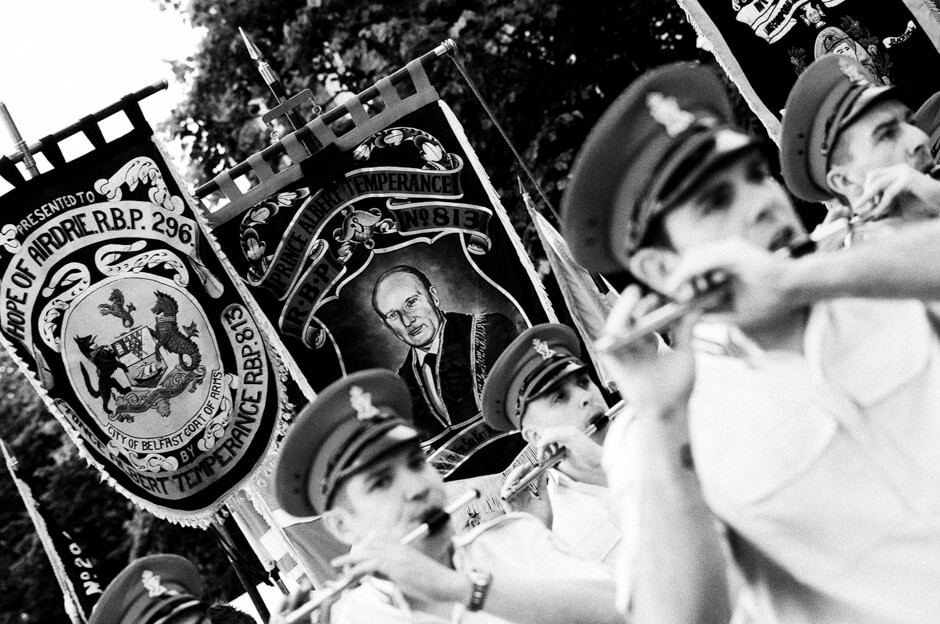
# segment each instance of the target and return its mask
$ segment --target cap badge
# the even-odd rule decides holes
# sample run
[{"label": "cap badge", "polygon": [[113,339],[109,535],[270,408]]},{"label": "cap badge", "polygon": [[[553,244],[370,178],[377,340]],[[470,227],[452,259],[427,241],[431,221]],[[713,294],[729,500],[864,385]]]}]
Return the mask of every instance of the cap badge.
[{"label": "cap badge", "polygon": [[547,360],[557,355],[557,352],[550,347],[548,343],[537,338],[532,339],[533,347],[535,351],[543,360]]},{"label": "cap badge", "polygon": [[149,597],[154,598],[165,594],[174,595],[178,595],[179,592],[167,588],[161,584],[161,577],[155,574],[150,570],[144,570],[141,577],[143,586],[148,592]]},{"label": "cap badge", "polygon": [[840,56],[839,63],[839,67],[843,74],[852,82],[858,85],[865,86],[872,86],[871,82],[862,69],[858,64],[852,62],[847,58],[843,56]]},{"label": "cap badge", "polygon": [[651,116],[664,127],[669,137],[674,137],[686,130],[696,121],[695,114],[681,109],[675,96],[665,96],[657,91],[647,94],[646,103]]},{"label": "cap badge", "polygon": [[352,386],[349,392],[350,404],[356,412],[357,417],[360,421],[374,418],[380,414],[380,410],[372,404],[371,393],[364,391],[360,386]]}]

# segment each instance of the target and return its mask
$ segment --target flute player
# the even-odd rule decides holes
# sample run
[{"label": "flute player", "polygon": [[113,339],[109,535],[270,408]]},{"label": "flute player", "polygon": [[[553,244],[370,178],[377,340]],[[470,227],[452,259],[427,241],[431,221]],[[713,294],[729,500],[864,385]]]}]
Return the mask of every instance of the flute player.
[{"label": "flute player", "polygon": [[408,423],[412,409],[410,393],[402,380],[388,370],[365,370],[346,377],[329,386],[305,409],[291,427],[281,449],[276,474],[276,496],[284,509],[295,516],[323,514],[326,525],[339,539],[352,546],[350,553],[334,561],[349,574],[364,577],[363,583],[344,594],[332,608],[332,621],[337,624],[418,622],[423,623],[525,623],[620,622],[614,606],[613,578],[603,566],[578,558],[561,547],[537,518],[522,513],[504,515],[456,537],[451,523],[413,544],[403,545],[400,539],[422,523],[429,511],[444,507],[445,491],[441,476],[424,460],[418,432]]},{"label": "flute player", "polygon": [[[923,303],[940,295],[940,229],[935,222],[843,251],[788,260],[772,253],[804,234],[788,194],[772,175],[754,139],[734,129],[723,85],[705,69],[684,63],[654,70],[635,82],[602,117],[580,153],[563,205],[563,229],[576,258],[590,270],[628,270],[657,291],[683,299],[689,282],[719,269],[728,275],[729,301],[697,327],[695,355],[683,351],[688,366],[673,366],[666,386],[641,373],[656,366],[625,349],[620,355],[625,398],[632,399],[640,418],[667,419],[687,413],[694,468],[707,503],[725,526],[760,622],[925,622],[940,614],[940,469],[935,459],[940,443],[940,345]],[[677,597],[663,584],[643,595],[654,603]],[[700,579],[723,571],[697,568]]]},{"label": "flute player", "polygon": [[[511,509],[519,508],[541,517],[557,536],[592,560],[614,566],[621,540],[619,524],[612,514],[606,479],[601,465],[602,445],[607,433],[605,426],[588,436],[584,430],[597,417],[608,410],[599,388],[590,377],[588,365],[582,361],[578,337],[571,328],[558,324],[540,324],[524,332],[509,345],[496,362],[483,390],[483,415],[490,426],[501,431],[521,431],[524,439],[542,455],[550,448],[564,448],[567,456],[557,467],[549,469],[534,493],[526,487],[507,503]],[[504,493],[519,480],[525,467],[519,467],[508,476]]]}]

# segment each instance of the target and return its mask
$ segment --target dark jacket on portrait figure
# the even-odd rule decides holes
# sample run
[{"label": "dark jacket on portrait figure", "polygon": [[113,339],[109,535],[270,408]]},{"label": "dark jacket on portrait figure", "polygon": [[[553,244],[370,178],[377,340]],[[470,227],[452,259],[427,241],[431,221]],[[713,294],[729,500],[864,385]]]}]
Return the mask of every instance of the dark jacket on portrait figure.
[{"label": "dark jacket on portrait figure", "polygon": [[488,313],[473,315],[451,312],[446,312],[436,374],[439,393],[448,414],[438,414],[429,396],[413,348],[409,353],[398,373],[407,382],[413,398],[415,425],[426,433],[428,440],[447,430],[446,422],[453,426],[472,418],[480,413],[480,398],[484,382],[490,369],[500,355],[518,333],[515,324],[505,315],[498,313]]}]

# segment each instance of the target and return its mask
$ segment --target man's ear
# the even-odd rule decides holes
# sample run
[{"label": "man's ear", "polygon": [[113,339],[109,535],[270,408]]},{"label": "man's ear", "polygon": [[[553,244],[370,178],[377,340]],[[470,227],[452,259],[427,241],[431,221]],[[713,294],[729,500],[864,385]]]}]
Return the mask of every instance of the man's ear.
[{"label": "man's ear", "polygon": [[438,295],[438,291],[435,285],[429,288],[429,292],[432,301],[435,307],[438,308],[440,307],[440,301]]},{"label": "man's ear", "polygon": [[528,427],[522,427],[521,434],[524,440],[528,443],[533,445],[537,443],[538,435],[537,431],[535,429]]},{"label": "man's ear", "polygon": [[351,521],[350,512],[346,509],[342,507],[336,507],[323,513],[322,518],[324,524],[331,534],[343,543],[351,546],[354,542],[356,537],[354,533]]},{"label": "man's ear", "polygon": [[629,269],[636,278],[658,292],[664,292],[665,286],[669,276],[678,264],[679,256],[674,251],[659,247],[647,247],[635,251],[629,260]]},{"label": "man's ear", "polygon": [[826,181],[829,189],[838,195],[852,200],[860,196],[863,190],[862,186],[854,182],[844,167],[840,165],[833,165],[826,174]]}]

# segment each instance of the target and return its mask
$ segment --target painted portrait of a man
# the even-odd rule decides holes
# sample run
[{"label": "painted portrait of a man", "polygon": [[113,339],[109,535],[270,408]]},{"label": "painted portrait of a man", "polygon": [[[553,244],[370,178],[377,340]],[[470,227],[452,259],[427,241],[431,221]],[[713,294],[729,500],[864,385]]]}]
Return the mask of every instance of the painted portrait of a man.
[{"label": "painted portrait of a man", "polygon": [[409,265],[396,265],[386,270],[375,280],[372,292],[372,306],[388,330],[410,349],[398,372],[411,389],[415,406],[415,424],[427,434],[425,442],[435,449],[454,433],[478,420],[483,383],[492,365],[518,332],[512,320],[503,314],[494,312],[474,314],[444,311],[437,288],[421,270]]}]

